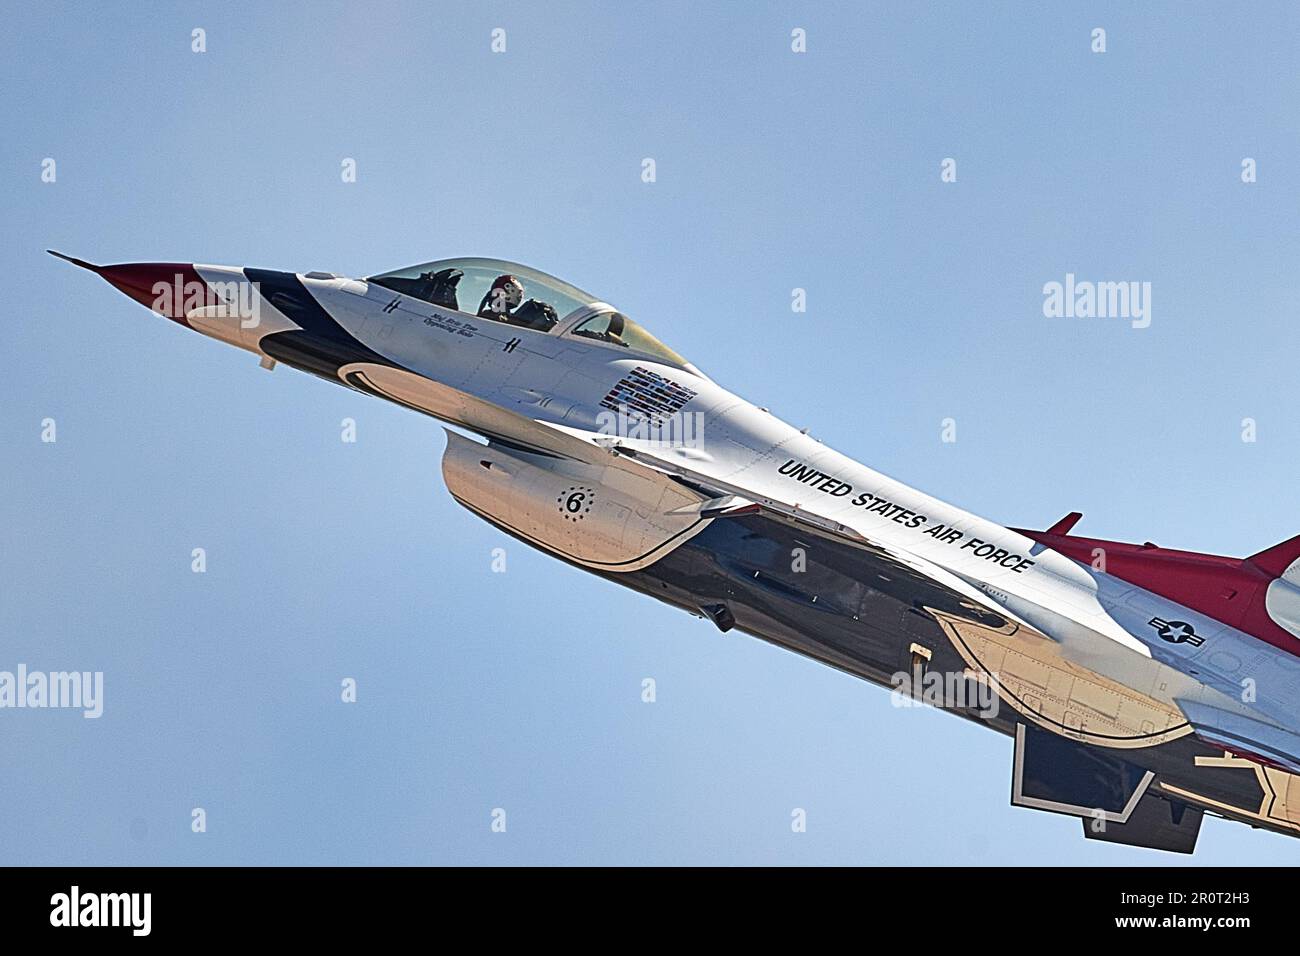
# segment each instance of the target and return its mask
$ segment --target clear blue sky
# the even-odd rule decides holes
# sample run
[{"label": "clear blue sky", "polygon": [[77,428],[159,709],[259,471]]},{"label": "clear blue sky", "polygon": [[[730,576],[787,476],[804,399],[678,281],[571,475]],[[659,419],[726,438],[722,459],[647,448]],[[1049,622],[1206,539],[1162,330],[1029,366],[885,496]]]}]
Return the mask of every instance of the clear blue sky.
[{"label": "clear blue sky", "polygon": [[[1084,842],[1077,821],[1008,806],[1011,741],[939,712],[892,709],[886,692],[584,575],[512,541],[457,507],[440,482],[441,432],[432,421],[195,336],[42,252],[49,246],[99,262],[182,260],[364,275],[446,255],[492,255],[536,265],[614,302],[727,386],[880,470],[1006,524],[1041,525],[1080,508],[1083,533],[1244,555],[1300,531],[1296,399],[1300,12],[1290,4],[880,4],[491,4],[205,4],[15,6],[0,37],[3,178],[0,526],[0,666],[104,671],[105,714],[0,710],[0,863],[814,863],[1087,864],[1179,862],[1178,858]],[[1041,288],[1066,276],[1152,282],[1152,324],[1043,317]],[[1193,863],[1295,863],[1300,842],[1208,819]],[[342,678],[358,680],[359,703],[339,702]],[[790,52],[791,28],[807,29],[808,53]],[[507,809],[507,833],[490,833],[491,808]],[[1107,29],[1107,53],[1090,53],[1090,30]],[[207,810],[208,833],[190,832],[191,808]],[[339,441],[342,418],[356,418],[358,443]],[[658,703],[640,702],[642,678],[656,678]],[[508,573],[490,572],[494,547],[507,548]],[[791,833],[793,807],[807,809],[808,833]],[[807,289],[808,312],[791,313],[792,288]],[[957,159],[957,183],[939,182],[944,157]],[[194,547],[207,549],[208,573],[190,572]],[[492,28],[506,29],[507,53],[489,51]],[[642,158],[657,160],[657,183],[640,182]],[[1241,182],[1242,158],[1257,160],[1258,182]],[[207,53],[190,52],[193,28],[206,29]],[[57,443],[39,441],[45,417],[57,420]],[[356,159],[358,182],[341,182],[342,159]],[[1246,417],[1257,420],[1258,442],[1240,441]],[[40,181],[44,158],[57,161],[57,182]],[[950,416],[959,440],[939,441]]]}]

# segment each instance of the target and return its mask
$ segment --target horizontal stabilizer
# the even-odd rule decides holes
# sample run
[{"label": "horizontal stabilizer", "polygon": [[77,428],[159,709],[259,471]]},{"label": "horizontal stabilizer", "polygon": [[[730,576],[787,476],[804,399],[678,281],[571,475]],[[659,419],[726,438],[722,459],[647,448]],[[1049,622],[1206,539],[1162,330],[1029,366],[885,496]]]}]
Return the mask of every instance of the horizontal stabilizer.
[{"label": "horizontal stabilizer", "polygon": [[1084,836],[1089,839],[1112,843],[1190,854],[1194,851],[1203,817],[1203,810],[1178,802],[1170,801],[1148,793],[1142,797],[1125,823],[1107,823],[1103,826],[1093,820],[1082,819]]},{"label": "horizontal stabilizer", "polygon": [[1246,560],[1273,577],[1284,577],[1300,586],[1300,534],[1250,557]]},{"label": "horizontal stabilizer", "polygon": [[1151,786],[1156,775],[1126,761],[1113,752],[1081,744],[1035,726],[1017,724],[1011,800],[1014,805],[1080,817],[1086,839],[1190,854],[1195,847],[1203,814],[1200,809],[1158,796]]}]

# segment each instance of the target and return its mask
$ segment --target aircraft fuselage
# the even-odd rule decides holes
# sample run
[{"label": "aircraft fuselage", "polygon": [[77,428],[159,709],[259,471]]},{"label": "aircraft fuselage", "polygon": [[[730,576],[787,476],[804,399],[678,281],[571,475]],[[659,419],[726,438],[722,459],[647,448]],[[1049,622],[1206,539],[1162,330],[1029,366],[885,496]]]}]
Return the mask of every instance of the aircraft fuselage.
[{"label": "aircraft fuselage", "polygon": [[[207,266],[89,267],[161,314],[228,344],[438,418],[488,440],[449,433],[443,473],[455,500],[506,532],[562,560],[710,620],[723,631],[733,627],[893,689],[896,703],[921,698],[1014,737],[1013,802],[1081,817],[1088,837],[1190,852],[1205,811],[1291,834],[1300,834],[1300,642],[1285,616],[1300,582],[1280,572],[1267,629],[1246,630],[1106,571],[1105,557],[1072,552],[1064,539],[1002,527],[879,474],[726,390],[611,308],[557,282],[551,298],[565,307],[530,314],[486,311],[503,284],[484,288],[481,306],[458,300],[486,260],[464,260],[370,279]],[[195,280],[224,294],[176,302]],[[173,287],[165,304],[150,300],[151,280]],[[522,285],[545,289],[544,277],[528,272]]]}]

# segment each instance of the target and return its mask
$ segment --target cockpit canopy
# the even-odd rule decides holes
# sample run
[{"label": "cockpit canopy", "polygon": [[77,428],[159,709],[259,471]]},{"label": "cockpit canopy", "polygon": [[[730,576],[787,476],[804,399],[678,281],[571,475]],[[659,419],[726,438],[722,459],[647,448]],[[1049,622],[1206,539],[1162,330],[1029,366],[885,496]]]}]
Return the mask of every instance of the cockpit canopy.
[{"label": "cockpit canopy", "polygon": [[679,367],[692,368],[689,363],[628,317],[588,293],[554,277],[518,263],[486,258],[457,258],[425,263],[370,277],[367,281],[460,313],[547,333],[573,336],[640,353]]}]

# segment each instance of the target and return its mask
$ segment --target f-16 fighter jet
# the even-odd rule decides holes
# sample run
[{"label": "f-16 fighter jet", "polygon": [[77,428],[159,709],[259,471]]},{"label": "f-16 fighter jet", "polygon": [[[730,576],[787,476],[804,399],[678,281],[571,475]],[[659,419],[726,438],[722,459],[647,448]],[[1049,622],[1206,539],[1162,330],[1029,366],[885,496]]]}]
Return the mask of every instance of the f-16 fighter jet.
[{"label": "f-16 fighter jet", "polygon": [[54,253],[89,270],[168,320],[256,355],[267,368],[281,363],[450,423],[442,471],[455,501],[512,536],[580,568],[686,610],[724,631],[735,628],[922,701],[951,710],[1011,738],[1011,800],[1017,805],[1079,817],[1085,838],[1191,853],[1206,812],[1289,835],[1300,835],[1300,536],[1241,559],[1077,536],[1073,512],[1043,532],[999,526],[879,474],[725,389],[617,308],[557,278],[515,263],[477,258],[440,260],[365,278],[183,263],[94,264]]}]

